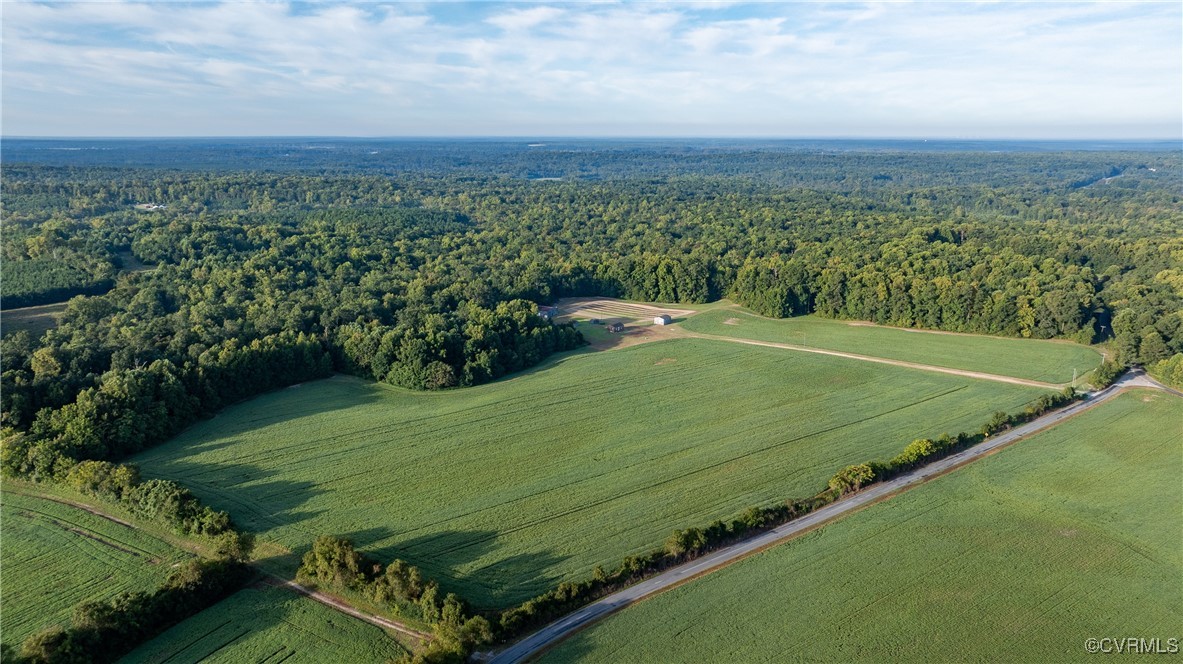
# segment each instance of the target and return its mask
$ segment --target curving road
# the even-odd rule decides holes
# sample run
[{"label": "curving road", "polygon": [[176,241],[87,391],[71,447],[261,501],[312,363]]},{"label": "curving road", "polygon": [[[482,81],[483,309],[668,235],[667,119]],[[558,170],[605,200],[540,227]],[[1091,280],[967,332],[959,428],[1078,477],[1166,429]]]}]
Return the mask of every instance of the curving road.
[{"label": "curving road", "polygon": [[762,549],[775,545],[817,526],[986,455],[1031,434],[1058,424],[1066,419],[1105,402],[1127,387],[1147,387],[1161,389],[1175,394],[1179,393],[1156,383],[1138,369],[1127,373],[1111,386],[1069,406],[1007,431],[968,449],[887,481],[879,483],[839,501],[747,540],[741,541],[679,566],[585,606],[550,624],[498,653],[489,660],[491,664],[513,664],[523,661],[581,628],[637,601],[719,568]]}]

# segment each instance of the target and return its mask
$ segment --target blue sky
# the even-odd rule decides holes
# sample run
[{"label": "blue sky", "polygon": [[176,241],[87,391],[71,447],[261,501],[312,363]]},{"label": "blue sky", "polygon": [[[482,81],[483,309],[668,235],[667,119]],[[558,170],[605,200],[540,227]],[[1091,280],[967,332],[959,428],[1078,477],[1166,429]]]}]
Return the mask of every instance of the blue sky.
[{"label": "blue sky", "polygon": [[645,2],[631,3],[556,3],[24,2],[3,1],[2,133],[9,136],[194,136],[285,135],[382,136],[699,136],[1055,138],[1178,138],[1183,130],[1183,3],[818,3]]}]

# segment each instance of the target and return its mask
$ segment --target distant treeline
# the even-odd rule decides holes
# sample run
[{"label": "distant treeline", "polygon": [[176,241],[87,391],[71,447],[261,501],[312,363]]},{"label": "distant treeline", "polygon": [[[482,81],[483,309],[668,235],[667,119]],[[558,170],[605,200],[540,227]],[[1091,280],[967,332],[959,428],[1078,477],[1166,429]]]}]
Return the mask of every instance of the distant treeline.
[{"label": "distant treeline", "polygon": [[[463,177],[556,178],[586,181],[666,178],[677,175],[726,177],[775,185],[848,191],[866,188],[914,189],[934,186],[1043,187],[1080,187],[1130,168],[1157,167],[1165,179],[1173,176],[1162,167],[1178,149],[1178,142],[1130,142],[1124,149],[1072,141],[984,141],[672,139],[656,140],[561,139],[530,142],[522,140],[309,139],[147,140],[5,140],[7,163],[34,163],[78,169],[141,164],[150,175],[167,170],[236,171],[331,174],[339,176],[428,174],[435,177],[457,174]],[[149,190],[129,202],[162,202],[166,197]],[[45,149],[69,146],[72,150]]]}]

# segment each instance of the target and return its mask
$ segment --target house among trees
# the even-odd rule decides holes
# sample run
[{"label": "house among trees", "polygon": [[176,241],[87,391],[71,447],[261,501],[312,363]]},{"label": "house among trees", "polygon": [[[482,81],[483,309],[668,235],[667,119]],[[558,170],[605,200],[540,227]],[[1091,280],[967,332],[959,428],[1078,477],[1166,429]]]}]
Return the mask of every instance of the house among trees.
[{"label": "house among trees", "polygon": [[606,327],[607,331],[611,333],[619,333],[624,331],[624,324],[621,322],[611,322]]},{"label": "house among trees", "polygon": [[670,315],[663,314],[654,318],[654,325],[667,325],[672,323],[672,319]]},{"label": "house among trees", "polygon": [[538,308],[537,315],[542,318],[549,321],[553,320],[558,314],[558,307],[544,306],[539,305]]}]

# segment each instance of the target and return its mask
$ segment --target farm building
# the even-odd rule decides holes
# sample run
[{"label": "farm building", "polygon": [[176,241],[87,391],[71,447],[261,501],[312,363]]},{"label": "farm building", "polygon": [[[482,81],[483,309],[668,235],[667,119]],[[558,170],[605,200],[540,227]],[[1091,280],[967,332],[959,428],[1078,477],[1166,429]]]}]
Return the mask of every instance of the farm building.
[{"label": "farm building", "polygon": [[606,328],[608,332],[615,333],[623,332],[624,328],[624,324],[621,322],[614,322],[607,325]]},{"label": "farm building", "polygon": [[654,325],[667,325],[672,323],[672,319],[670,315],[663,314],[654,318]]},{"label": "farm building", "polygon": [[558,307],[542,306],[538,307],[537,315],[549,321],[554,319],[558,314]]}]

